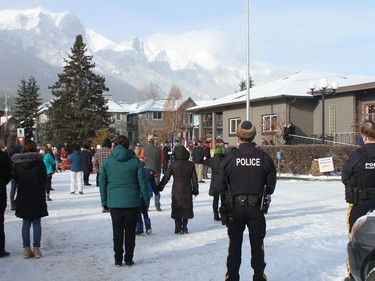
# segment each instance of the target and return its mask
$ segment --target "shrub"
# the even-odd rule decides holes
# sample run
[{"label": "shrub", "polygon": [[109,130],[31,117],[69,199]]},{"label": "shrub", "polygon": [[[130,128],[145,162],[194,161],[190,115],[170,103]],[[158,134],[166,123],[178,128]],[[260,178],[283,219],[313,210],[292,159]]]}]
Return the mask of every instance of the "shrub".
[{"label": "shrub", "polygon": [[[351,153],[359,147],[355,146],[340,145],[318,144],[309,144],[307,145],[280,145],[276,146],[268,145],[258,147],[271,156],[275,162],[278,173],[306,175],[310,174],[310,169],[312,164],[315,159],[328,157],[332,157],[335,171],[333,172],[341,172],[343,166]],[[276,156],[276,152],[281,152],[281,158],[279,161]]]}]

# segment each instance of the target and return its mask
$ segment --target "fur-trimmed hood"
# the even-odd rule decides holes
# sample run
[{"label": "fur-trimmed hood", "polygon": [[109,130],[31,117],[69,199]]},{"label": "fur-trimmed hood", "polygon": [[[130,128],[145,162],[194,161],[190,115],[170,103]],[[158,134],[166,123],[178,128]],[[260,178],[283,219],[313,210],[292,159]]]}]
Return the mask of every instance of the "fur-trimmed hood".
[{"label": "fur-trimmed hood", "polygon": [[12,158],[12,162],[16,164],[23,164],[27,165],[31,163],[29,162],[39,161],[43,161],[44,155],[38,152],[28,152],[24,153],[18,153],[13,155]]}]

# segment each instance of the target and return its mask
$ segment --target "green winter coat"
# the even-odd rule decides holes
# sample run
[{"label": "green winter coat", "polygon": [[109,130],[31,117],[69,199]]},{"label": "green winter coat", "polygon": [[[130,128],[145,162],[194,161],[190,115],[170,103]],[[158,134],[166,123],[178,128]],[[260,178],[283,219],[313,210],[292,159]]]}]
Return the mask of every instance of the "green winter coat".
[{"label": "green winter coat", "polygon": [[134,156],[133,152],[124,148],[122,145],[117,145],[114,150],[111,156],[104,161],[100,174],[100,193],[102,206],[107,206],[110,208],[133,208],[141,206],[141,193],[144,200],[144,204],[148,207],[149,198],[147,181],[143,166],[138,158]]}]

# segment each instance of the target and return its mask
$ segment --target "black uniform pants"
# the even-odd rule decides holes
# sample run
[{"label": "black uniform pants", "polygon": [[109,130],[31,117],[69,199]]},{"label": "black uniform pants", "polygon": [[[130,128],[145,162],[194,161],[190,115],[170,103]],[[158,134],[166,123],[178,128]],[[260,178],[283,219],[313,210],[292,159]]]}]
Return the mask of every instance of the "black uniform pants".
[{"label": "black uniform pants", "polygon": [[[114,256],[116,264],[121,264],[123,260],[126,262],[131,262],[133,259],[135,244],[136,235],[135,234],[137,219],[139,211],[139,207],[135,208],[110,208],[110,212],[112,220],[113,233],[114,249],[115,254]],[[125,237],[125,254],[123,258],[124,248],[124,235]]]},{"label": "black uniform pants", "polygon": [[227,261],[227,271],[225,279],[227,281],[236,281],[240,280],[239,271],[241,262],[243,235],[246,225],[249,231],[249,237],[251,249],[251,265],[254,271],[253,280],[260,281],[266,280],[264,273],[265,266],[264,257],[263,240],[266,234],[266,224],[263,212],[259,210],[259,206],[252,207],[248,206],[244,207],[234,207],[233,214],[234,222],[228,225],[229,247]]},{"label": "black uniform pants", "polygon": [[358,200],[358,204],[354,205],[350,204],[348,211],[348,225],[349,233],[350,233],[353,226],[357,219],[362,216],[367,214],[370,210],[374,210],[375,208],[375,199],[370,199],[372,200],[367,199],[369,200]]}]

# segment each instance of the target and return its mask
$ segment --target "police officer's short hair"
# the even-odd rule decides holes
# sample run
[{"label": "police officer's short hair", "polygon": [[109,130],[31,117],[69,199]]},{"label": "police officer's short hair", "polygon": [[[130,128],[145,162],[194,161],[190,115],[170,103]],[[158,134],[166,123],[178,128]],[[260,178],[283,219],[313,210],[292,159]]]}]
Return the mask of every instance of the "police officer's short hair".
[{"label": "police officer's short hair", "polygon": [[254,125],[249,121],[242,121],[238,126],[236,136],[242,141],[246,141],[250,142],[255,138],[256,134],[256,130]]}]

